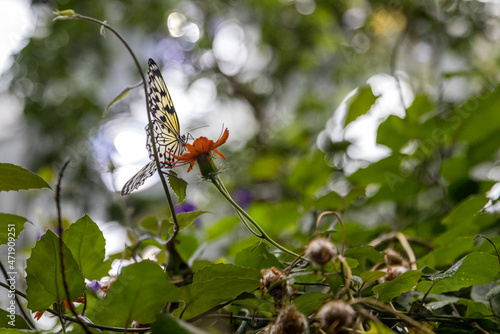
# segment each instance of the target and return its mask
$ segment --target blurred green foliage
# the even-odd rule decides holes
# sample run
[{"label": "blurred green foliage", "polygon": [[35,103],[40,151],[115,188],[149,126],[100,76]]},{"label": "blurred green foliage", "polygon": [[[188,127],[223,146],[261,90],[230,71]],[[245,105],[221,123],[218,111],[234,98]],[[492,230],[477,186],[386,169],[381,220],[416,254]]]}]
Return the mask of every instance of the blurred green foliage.
[{"label": "blurred green foliage", "polygon": [[[80,14],[104,20],[123,34],[145,67],[147,57],[161,59],[163,66],[181,69],[190,82],[206,77],[217,85],[217,102],[243,101],[258,126],[256,134],[238,146],[225,145],[221,149],[227,159],[221,177],[231,192],[273,239],[300,253],[316,234],[328,236],[339,246],[342,241],[340,226],[331,216],[316,222],[322,210],[340,211],[345,224],[347,256],[355,264],[354,275],[364,275],[381,261],[384,249],[391,246],[404,253],[396,238],[373,242],[392,231],[402,232],[412,243],[418,266],[445,270],[469,252],[495,253],[492,245],[474,239],[479,232],[499,243],[498,202],[498,161],[500,134],[500,90],[496,85],[499,76],[498,21],[492,3],[471,1],[413,2],[377,1],[116,1],[65,1],[32,3],[40,26],[10,70],[13,76],[9,90],[25,103],[23,120],[28,125],[31,145],[26,153],[26,168],[53,176],[68,157],[72,159],[63,196],[81,214],[88,212],[104,221],[117,221],[129,227],[129,237],[138,247],[124,251],[128,257],[141,253],[150,243],[138,243],[145,236],[170,233],[164,197],[157,195],[133,195],[125,199],[112,194],[99,177],[115,170],[114,162],[96,159],[90,141],[108,121],[130,117],[130,95],[105,114],[106,105],[128,85],[136,83],[139,77],[129,55],[112,34],[100,35],[98,25],[76,20],[51,22],[51,11],[70,8]],[[185,201],[195,205],[195,214],[185,214],[183,237],[177,247],[182,260],[197,269],[205,267],[207,261],[233,262],[256,269],[279,264],[281,253],[272,254],[240,225],[226,202],[206,183],[190,182]],[[223,23],[234,23],[242,29],[249,59],[265,66],[244,67],[232,74],[225,70],[223,59],[204,60],[208,53],[213,57],[214,41]],[[387,155],[377,160],[361,158],[352,153],[356,143],[344,135],[361,118],[387,105],[381,101],[389,93],[399,106],[377,119],[376,143],[387,148]],[[199,27],[202,36],[194,43],[170,36],[166,18],[177,11]],[[387,302],[409,290],[421,276],[412,270],[399,280],[375,288]],[[311,312],[325,299],[321,294],[309,295],[297,303],[302,312]],[[465,299],[467,313],[484,316],[490,311],[473,304],[469,292],[462,289],[456,296]],[[370,79],[377,75],[391,79],[397,88],[388,93]],[[468,285],[442,283],[439,292],[455,291]],[[481,284],[497,278],[493,271],[473,282]],[[468,263],[460,279],[481,268]],[[201,284],[182,292],[199,294],[205,286]],[[224,297],[237,298],[239,289],[235,285]],[[187,312],[192,317],[206,309],[199,305]],[[226,280],[205,285],[224,290]],[[494,265],[494,258],[486,253],[477,257]],[[250,278],[241,285],[258,286],[257,279]],[[233,128],[229,139],[238,139],[239,129]],[[328,282],[333,290],[341,284],[333,278]],[[418,284],[424,294],[431,281]],[[224,300],[210,299],[211,307]],[[243,110],[233,111],[238,119]],[[253,299],[238,301],[251,304]],[[443,308],[442,314],[452,314]]]}]

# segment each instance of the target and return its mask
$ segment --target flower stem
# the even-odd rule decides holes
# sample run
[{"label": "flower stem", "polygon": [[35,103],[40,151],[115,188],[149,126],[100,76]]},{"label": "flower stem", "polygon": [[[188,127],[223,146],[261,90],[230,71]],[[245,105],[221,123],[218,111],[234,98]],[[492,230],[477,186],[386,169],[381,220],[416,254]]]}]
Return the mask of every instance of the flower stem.
[{"label": "flower stem", "polygon": [[[277,248],[286,253],[297,258],[310,262],[311,261],[299,255],[294,252],[289,250],[272,239],[267,234],[253,218],[234,201],[220,179],[217,175],[210,175],[209,178],[210,180],[215,186],[223,196],[233,207],[242,221],[245,225],[252,233],[258,237],[267,241],[272,245]],[[257,230],[259,234],[249,228],[249,225],[246,223],[249,223]],[[245,223],[244,218],[246,221]]]},{"label": "flower stem", "polygon": [[[62,218],[60,202],[61,200],[61,185],[64,172],[70,161],[71,160],[67,160],[61,169],[59,173],[56,188],[55,199],[57,211],[57,217],[59,233],[58,244],[60,266],[63,286],[70,311],[75,317],[77,321],[86,334],[92,334],[86,323],[83,322],[79,317],[73,304],[66,275],[66,271],[65,267],[63,247],[64,243],[62,239],[63,228],[62,225]],[[61,316],[61,310],[60,308],[61,304],[59,304],[58,310],[60,322],[62,329],[63,333],[66,333],[65,323]],[[58,303],[62,301],[58,299]]]},{"label": "flower stem", "polygon": [[[350,286],[352,278],[352,272],[343,255],[339,255],[338,258],[341,263],[341,276],[344,283],[344,287],[336,294],[335,299],[339,299],[346,293],[347,293],[349,301],[350,299],[351,301],[352,297],[350,290]],[[344,272],[344,268],[347,272],[347,276]]]}]

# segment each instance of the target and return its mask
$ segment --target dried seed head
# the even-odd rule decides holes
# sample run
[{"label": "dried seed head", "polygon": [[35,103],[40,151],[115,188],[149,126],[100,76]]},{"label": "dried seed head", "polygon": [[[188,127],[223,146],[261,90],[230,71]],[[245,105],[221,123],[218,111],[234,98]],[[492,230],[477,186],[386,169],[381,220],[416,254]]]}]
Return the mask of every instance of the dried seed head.
[{"label": "dried seed head", "polygon": [[324,331],[329,334],[333,334],[348,333],[348,328],[352,327],[355,321],[356,313],[354,309],[348,304],[343,301],[338,300],[329,302],[322,306],[322,307],[318,313],[317,316]]},{"label": "dried seed head", "polygon": [[379,282],[382,283],[393,280],[402,274],[408,271],[409,270],[407,267],[399,265],[395,265],[393,266],[389,266],[387,269],[387,274],[379,279]]},{"label": "dried seed head", "polygon": [[315,263],[322,266],[326,264],[330,261],[337,255],[337,251],[334,245],[327,239],[322,237],[318,237],[310,242],[306,249],[305,253],[305,257],[309,259]]},{"label": "dried seed head", "polygon": [[308,326],[306,318],[303,314],[297,311],[294,305],[293,305],[282,308],[276,320],[275,324],[271,326],[270,334],[301,334],[306,333]]},{"label": "dried seed head", "polygon": [[386,264],[387,267],[395,265],[400,265],[407,266],[408,262],[402,257],[400,253],[391,248],[389,248],[385,251],[386,253],[385,257],[384,255],[384,260]]},{"label": "dried seed head", "polygon": [[[260,288],[262,296],[267,291],[271,297],[273,297],[275,304],[280,304],[284,300],[289,300],[293,294],[293,289],[289,281],[284,279],[288,278],[287,277],[283,270],[280,270],[274,267],[269,268],[271,269],[261,269],[261,286]],[[284,281],[280,283],[280,281]]]}]

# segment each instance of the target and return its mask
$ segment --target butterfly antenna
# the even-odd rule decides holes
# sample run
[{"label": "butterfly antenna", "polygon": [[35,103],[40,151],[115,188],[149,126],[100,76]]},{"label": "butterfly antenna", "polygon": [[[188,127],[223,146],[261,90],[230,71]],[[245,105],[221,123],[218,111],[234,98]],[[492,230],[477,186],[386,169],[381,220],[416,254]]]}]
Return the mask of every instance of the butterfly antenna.
[{"label": "butterfly antenna", "polygon": [[201,125],[203,126],[199,126],[192,129],[188,131],[188,133],[193,132],[202,128],[208,127],[208,125]]},{"label": "butterfly antenna", "polygon": [[221,132],[219,138],[221,138],[224,132],[224,122],[222,125]]}]

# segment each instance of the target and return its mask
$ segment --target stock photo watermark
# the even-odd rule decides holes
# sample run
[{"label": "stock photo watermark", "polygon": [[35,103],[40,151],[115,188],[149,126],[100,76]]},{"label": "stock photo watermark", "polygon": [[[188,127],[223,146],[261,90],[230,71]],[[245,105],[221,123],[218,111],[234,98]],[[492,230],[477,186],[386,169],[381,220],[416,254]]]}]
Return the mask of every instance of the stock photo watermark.
[{"label": "stock photo watermark", "polygon": [[17,273],[16,268],[16,228],[15,224],[7,224],[7,234],[8,238],[7,247],[7,256],[8,270],[6,274],[6,279],[8,286],[8,292],[7,296],[8,298],[7,315],[8,321],[7,321],[10,326],[15,327],[16,313],[16,309],[17,309],[15,296],[16,290]]}]

